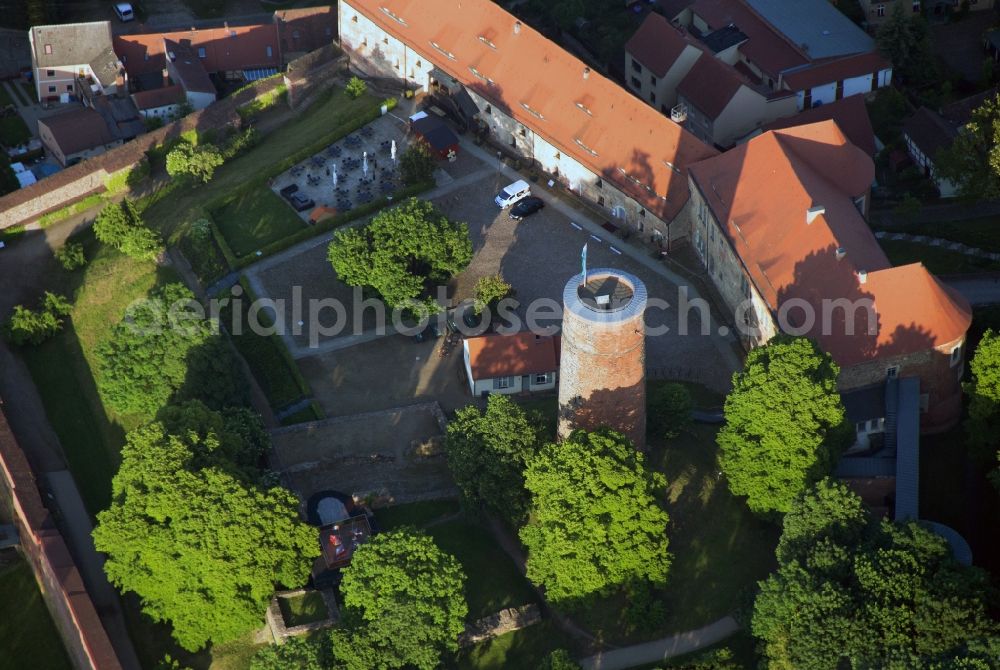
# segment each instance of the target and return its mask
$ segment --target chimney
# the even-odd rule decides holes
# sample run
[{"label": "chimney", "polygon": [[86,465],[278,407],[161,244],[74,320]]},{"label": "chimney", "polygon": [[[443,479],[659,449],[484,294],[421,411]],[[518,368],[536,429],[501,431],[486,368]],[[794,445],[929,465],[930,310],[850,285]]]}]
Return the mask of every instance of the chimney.
[{"label": "chimney", "polygon": [[867,283],[867,278],[868,274],[866,270],[859,270],[857,274],[859,282],[862,285]]},{"label": "chimney", "polygon": [[588,79],[591,71],[589,67],[585,67],[583,71],[583,79]]},{"label": "chimney", "polygon": [[846,248],[842,247],[838,247],[835,253],[837,260],[840,260],[846,256],[847,252]]},{"label": "chimney", "polygon": [[806,221],[807,225],[812,223],[819,215],[825,214],[825,207],[821,205],[816,205],[807,209],[806,216]]},{"label": "chimney", "polygon": [[521,25],[522,25],[520,21],[516,21],[514,24],[513,31],[515,35],[519,34],[521,29]]}]

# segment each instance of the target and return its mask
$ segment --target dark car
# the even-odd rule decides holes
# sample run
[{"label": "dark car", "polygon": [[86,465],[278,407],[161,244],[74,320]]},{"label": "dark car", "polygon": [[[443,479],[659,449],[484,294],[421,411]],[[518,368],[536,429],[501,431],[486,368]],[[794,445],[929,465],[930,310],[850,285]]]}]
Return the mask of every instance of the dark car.
[{"label": "dark car", "polygon": [[293,193],[290,199],[290,202],[295,210],[299,212],[315,207],[315,202],[306,196],[298,193]]},{"label": "dark car", "polygon": [[299,189],[298,185],[293,183],[281,189],[279,193],[282,197],[286,199],[290,199],[292,195],[298,191]]},{"label": "dark car", "polygon": [[534,196],[529,196],[516,203],[511,209],[509,215],[510,218],[518,221],[539,211],[545,206],[542,199]]}]

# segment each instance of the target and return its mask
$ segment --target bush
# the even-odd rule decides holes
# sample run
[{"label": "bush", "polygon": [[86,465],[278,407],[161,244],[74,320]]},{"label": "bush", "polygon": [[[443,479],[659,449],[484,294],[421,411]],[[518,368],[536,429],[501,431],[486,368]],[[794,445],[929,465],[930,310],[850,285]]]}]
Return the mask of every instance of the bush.
[{"label": "bush", "polygon": [[691,421],[691,415],[693,404],[689,391],[684,385],[677,383],[669,383],[663,385],[652,394],[648,421],[650,431],[654,434],[669,440],[678,436]]},{"label": "bush", "polygon": [[436,168],[436,162],[426,142],[422,141],[416,141],[404,152],[400,159],[400,174],[404,184],[411,185],[430,180]]},{"label": "bush", "polygon": [[55,257],[64,269],[71,271],[83,266],[86,264],[86,259],[83,244],[72,242],[67,242],[64,246],[58,249],[55,253]]},{"label": "bush", "polygon": [[367,90],[367,84],[362,80],[356,76],[353,76],[349,81],[345,88],[345,93],[351,98],[356,99],[365,94]]},{"label": "bush", "polygon": [[130,189],[139,184],[149,175],[150,171],[148,160],[143,159],[132,167],[120,171],[106,179],[104,183],[106,189],[109,194],[118,194]]},{"label": "bush", "polygon": [[63,325],[63,317],[69,314],[71,307],[66,298],[46,291],[42,306],[37,312],[19,305],[15,306],[13,315],[4,328],[4,335],[13,345],[22,346],[26,344],[39,345],[60,331]]},{"label": "bush", "polygon": [[107,244],[132,257],[150,259],[155,258],[162,248],[162,241],[156,232],[146,227],[134,203],[127,199],[118,204],[111,203],[101,211],[94,224],[95,236],[103,243]]},{"label": "bush", "polygon": [[197,146],[187,142],[182,142],[166,155],[166,171],[172,177],[181,177],[188,176],[206,183],[210,181],[214,175],[215,170],[225,162],[225,158],[216,146],[209,144],[201,144]]},{"label": "bush", "polygon": [[255,146],[259,140],[259,135],[256,130],[251,127],[243,131],[240,131],[230,137],[222,151],[222,156],[224,160],[229,160]]}]

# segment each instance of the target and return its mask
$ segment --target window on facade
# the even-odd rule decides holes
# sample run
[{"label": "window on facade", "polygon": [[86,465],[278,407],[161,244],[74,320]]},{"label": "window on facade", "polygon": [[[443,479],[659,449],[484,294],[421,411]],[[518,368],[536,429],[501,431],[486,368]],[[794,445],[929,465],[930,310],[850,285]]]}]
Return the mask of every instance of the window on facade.
[{"label": "window on facade", "polygon": [[561,154],[560,152],[556,152],[554,156],[554,159],[557,161],[561,160]]},{"label": "window on facade", "polygon": [[875,10],[878,17],[884,17],[886,8],[885,4],[876,4]]},{"label": "window on facade", "polygon": [[894,379],[898,377],[899,371],[899,366],[891,366],[886,369],[886,377],[889,379]]},{"label": "window on facade", "polygon": [[520,129],[520,134],[522,137],[526,137],[526,128],[522,126]]},{"label": "window on facade", "polygon": [[605,198],[602,196],[598,196],[597,202],[599,206],[605,206]]},{"label": "window on facade", "polygon": [[962,348],[960,345],[951,350],[950,363],[953,367],[962,361]]},{"label": "window on facade", "polygon": [[856,423],[856,433],[860,434],[866,432],[866,423],[862,421],[863,422],[860,422]]},{"label": "window on facade", "polygon": [[55,76],[55,71],[53,70],[47,70],[46,75],[51,78]]},{"label": "window on facade", "polygon": [[597,178],[596,182],[595,183],[596,188],[601,189],[603,188],[603,181],[601,178]]},{"label": "window on facade", "polygon": [[655,105],[656,103],[656,97],[655,92],[650,92],[649,99],[650,99],[650,103]]},{"label": "window on facade", "polygon": [[358,17],[357,15],[353,15],[351,21],[354,23],[358,23]]},{"label": "window on facade", "polygon": [[418,60],[415,65],[418,69],[422,67],[422,61],[420,60]]},{"label": "window on facade", "polygon": [[66,88],[67,91],[72,91],[73,89],[73,85],[67,85]]},{"label": "window on facade", "polygon": [[806,89],[803,93],[803,106],[802,104],[803,109],[808,109],[812,107],[812,94],[811,89]]},{"label": "window on facade", "polygon": [[382,44],[388,45],[389,43],[388,37],[384,37],[382,41],[384,43]]},{"label": "window on facade", "polygon": [[493,389],[495,390],[510,389],[513,385],[513,376],[506,376],[504,377],[497,377],[493,378]]},{"label": "window on facade", "polygon": [[632,68],[634,72],[642,74],[643,69],[642,65],[637,61],[634,59],[632,59]]},{"label": "window on facade", "polygon": [[271,46],[267,46],[266,49],[266,56],[271,59],[273,53],[272,48]]},{"label": "window on facade", "polygon": [[836,100],[842,99],[844,95],[844,84],[842,80],[841,80],[836,83]]},{"label": "window on facade", "polygon": [[44,47],[44,53],[48,55],[50,55],[53,53],[52,46],[51,44],[45,44]]},{"label": "window on facade", "polygon": [[741,291],[743,295],[749,297],[750,293],[749,283],[745,275],[741,275]]},{"label": "window on facade", "polygon": [[912,5],[912,10],[915,14],[920,12],[920,8],[921,6],[919,1],[914,1]]},{"label": "window on facade", "polygon": [[199,47],[198,50],[198,57],[201,58],[205,58],[206,56],[206,51],[204,47]]},{"label": "window on facade", "polygon": [[551,377],[550,373],[545,373],[541,374],[536,374],[534,377],[534,384],[547,384],[551,382]]},{"label": "window on facade", "polygon": [[638,89],[641,88],[641,82],[637,77],[633,76],[632,76],[630,80],[633,87]]},{"label": "window on facade", "polygon": [[646,210],[644,209],[640,209],[638,213],[639,217],[640,217],[644,218],[646,214]]},{"label": "window on facade", "polygon": [[292,34],[293,38],[293,39],[297,40],[300,39],[300,31],[298,30],[294,30]]},{"label": "window on facade", "polygon": [[48,90],[51,94],[52,93],[56,92],[56,86],[52,85],[48,86]]},{"label": "window on facade", "polygon": [[490,104],[487,104],[485,110],[485,114],[490,115],[492,114],[492,108]]}]

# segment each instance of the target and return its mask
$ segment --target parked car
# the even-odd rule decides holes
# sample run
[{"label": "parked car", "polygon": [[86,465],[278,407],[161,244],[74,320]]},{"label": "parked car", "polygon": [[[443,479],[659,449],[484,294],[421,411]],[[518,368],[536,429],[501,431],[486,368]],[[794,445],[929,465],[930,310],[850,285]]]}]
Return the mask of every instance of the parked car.
[{"label": "parked car", "polygon": [[533,196],[525,198],[513,206],[510,211],[509,217],[514,220],[519,221],[543,209],[545,205],[543,199]]},{"label": "parked car", "polygon": [[132,22],[135,18],[135,14],[132,5],[129,3],[116,3],[113,8],[118,19],[123,22]]},{"label": "parked car", "polygon": [[299,193],[293,193],[290,198],[290,202],[296,211],[301,212],[315,207],[315,202],[311,199]]},{"label": "parked car", "polygon": [[504,209],[531,195],[530,188],[527,182],[523,180],[519,180],[507,186],[498,193],[495,198],[495,203],[499,208]]},{"label": "parked car", "polygon": [[299,188],[297,184],[293,183],[281,189],[279,193],[282,197],[286,199],[290,199],[291,195],[297,192]]}]

